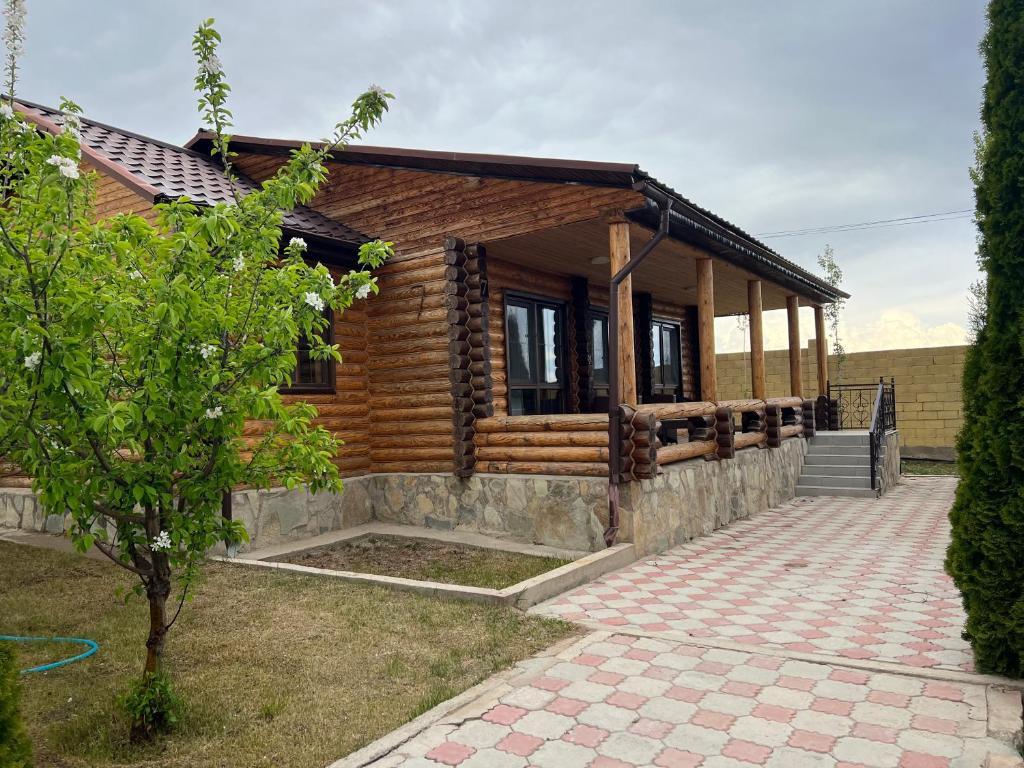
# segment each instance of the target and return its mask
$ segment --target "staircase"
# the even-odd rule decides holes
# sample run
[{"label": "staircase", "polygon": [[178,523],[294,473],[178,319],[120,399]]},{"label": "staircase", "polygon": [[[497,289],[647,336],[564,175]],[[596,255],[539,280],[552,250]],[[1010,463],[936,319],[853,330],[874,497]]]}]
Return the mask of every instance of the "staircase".
[{"label": "staircase", "polygon": [[879,493],[871,487],[870,447],[868,430],[845,430],[836,432],[820,431],[809,440],[809,448],[796,490],[797,496],[836,496],[874,498]]}]

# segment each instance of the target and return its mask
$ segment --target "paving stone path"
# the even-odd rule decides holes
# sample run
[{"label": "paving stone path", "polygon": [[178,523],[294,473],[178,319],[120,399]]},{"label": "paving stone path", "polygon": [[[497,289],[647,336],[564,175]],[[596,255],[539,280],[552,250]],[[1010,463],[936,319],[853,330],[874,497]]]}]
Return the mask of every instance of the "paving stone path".
[{"label": "paving stone path", "polygon": [[614,573],[542,605],[540,612],[572,620],[594,620],[610,627],[633,626],[656,632],[675,632],[695,638],[724,638],[754,646],[774,646],[796,651],[893,662],[916,667],[973,670],[969,646],[960,636],[964,620],[958,592],[942,567],[949,536],[948,513],[953,501],[956,480],[943,478],[909,479],[880,499],[802,497]]},{"label": "paving stone path", "polygon": [[535,612],[582,622],[595,630],[537,670],[425,730],[372,765],[378,768],[525,768],[753,768],[981,768],[989,751],[1009,755],[1013,750],[988,735],[990,707],[985,681],[972,675],[968,648],[958,637],[963,618],[954,588],[942,570],[953,481],[912,479],[879,501],[827,498],[801,499],[607,576],[535,608]]}]

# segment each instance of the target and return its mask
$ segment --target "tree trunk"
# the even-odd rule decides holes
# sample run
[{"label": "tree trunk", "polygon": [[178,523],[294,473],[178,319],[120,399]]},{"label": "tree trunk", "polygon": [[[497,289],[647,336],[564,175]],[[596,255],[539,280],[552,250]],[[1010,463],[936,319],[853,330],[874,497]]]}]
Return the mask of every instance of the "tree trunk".
[{"label": "tree trunk", "polygon": [[164,648],[167,629],[166,601],[170,591],[170,583],[165,581],[161,584],[153,583],[147,592],[149,602],[150,628],[146,644],[147,652],[144,670],[144,678],[159,672],[162,653]]}]

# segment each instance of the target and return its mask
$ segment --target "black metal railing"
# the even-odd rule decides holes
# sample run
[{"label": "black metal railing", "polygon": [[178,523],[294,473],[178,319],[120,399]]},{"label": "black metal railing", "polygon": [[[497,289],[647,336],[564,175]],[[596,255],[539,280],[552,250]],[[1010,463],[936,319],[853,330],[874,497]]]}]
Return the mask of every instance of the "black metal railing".
[{"label": "black metal railing", "polygon": [[827,417],[827,422],[830,430],[856,429],[867,429],[869,433],[871,488],[876,489],[877,466],[881,453],[882,444],[886,432],[896,429],[895,381],[891,376],[887,383],[881,376],[876,384],[833,384],[828,382],[826,398],[823,404]]}]

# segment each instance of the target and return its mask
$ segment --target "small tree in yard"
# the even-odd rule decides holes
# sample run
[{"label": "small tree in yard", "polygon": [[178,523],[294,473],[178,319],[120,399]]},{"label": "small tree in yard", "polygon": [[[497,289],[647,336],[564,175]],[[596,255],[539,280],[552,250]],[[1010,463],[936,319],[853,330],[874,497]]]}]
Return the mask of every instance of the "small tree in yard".
[{"label": "small tree in yard", "polygon": [[[172,694],[160,667],[167,634],[175,619],[167,604],[175,588],[183,602],[207,551],[219,541],[237,542],[247,537],[243,527],[220,516],[222,496],[240,483],[258,487],[307,483],[311,491],[341,491],[334,437],[312,423],[317,411],[309,404],[284,404],[277,387],[291,381],[299,335],[311,341],[313,359],[340,361],[338,349],[322,341],[327,306],[339,313],[377,288],[370,271],[390,255],[390,243],[372,242],[360,248],[360,268],[335,281],[325,266],[306,264],[302,239],[292,238],[282,250],[281,212],[311,199],[325,177],[328,156],[379,123],[392,96],[375,86],[355,99],[351,114],[318,149],[302,146],[262,188],[229,203],[200,207],[184,199],[159,205],[156,225],[128,215],[94,223],[90,206],[94,180],[80,168],[78,107],[64,101],[61,132],[36,131],[18,113],[13,97],[16,55],[9,59],[9,101],[0,106],[0,142],[4,156],[0,179],[0,449],[33,477],[34,488],[48,513],[70,513],[70,534],[79,551],[94,547],[139,578],[135,589],[149,601],[149,626],[142,680],[127,701],[135,736],[148,735],[167,722]],[[216,49],[220,39],[210,20],[199,27],[192,43],[200,67],[195,81],[201,112],[216,134],[214,153],[230,178],[228,90]],[[8,0],[8,40],[20,38],[21,0]],[[249,419],[260,419],[268,429],[253,445],[243,440],[243,425]]]},{"label": "small tree in yard", "polygon": [[[838,297],[834,302],[827,304],[823,307],[826,321],[831,331],[832,341],[832,354],[835,358],[836,366],[836,381],[842,381],[842,368],[846,360],[847,355],[839,334],[839,324],[846,300]],[[831,246],[826,244],[823,253],[817,256],[817,262],[824,272],[825,280],[833,286],[840,287],[844,277],[843,272],[835,259],[834,252]]]},{"label": "small tree in yard", "polygon": [[1024,2],[1020,0],[991,0],[988,9],[989,28],[980,48],[988,71],[982,113],[984,133],[979,144],[979,162],[974,175],[979,243],[979,263],[986,277],[975,305],[984,315],[973,329],[975,337],[966,357],[963,379],[964,425],[958,439],[958,457],[961,479],[951,514],[952,538],[945,565],[961,592],[967,616],[965,636],[971,643],[978,669],[1018,677],[1024,675],[1024,396],[1024,146]]}]

